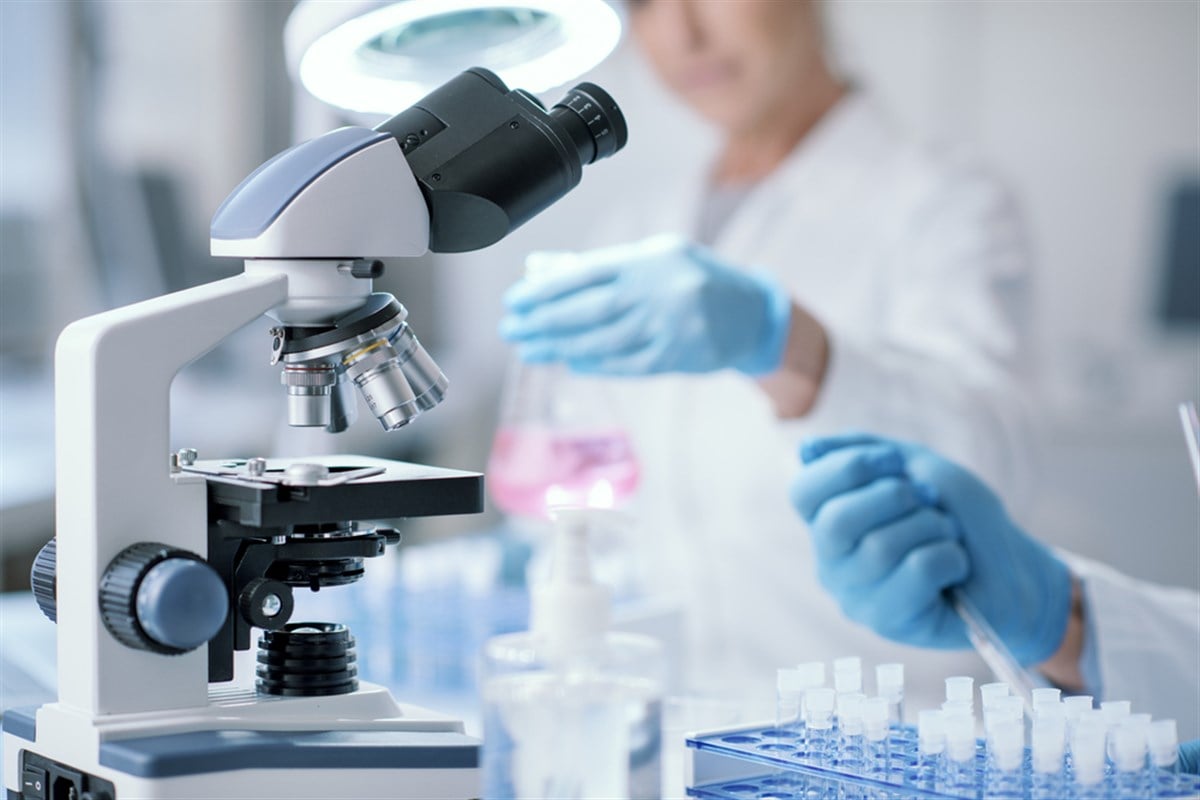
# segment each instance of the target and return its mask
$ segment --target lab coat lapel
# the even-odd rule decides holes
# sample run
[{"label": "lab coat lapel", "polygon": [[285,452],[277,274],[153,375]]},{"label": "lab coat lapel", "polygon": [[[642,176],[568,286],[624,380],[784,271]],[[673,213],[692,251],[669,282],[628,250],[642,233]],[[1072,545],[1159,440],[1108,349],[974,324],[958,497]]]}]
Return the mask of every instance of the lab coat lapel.
[{"label": "lab coat lapel", "polygon": [[873,112],[867,98],[857,92],[852,92],[839,101],[797,146],[777,169],[754,188],[727,222],[716,242],[715,249],[735,263],[750,267],[780,269],[783,265],[758,263],[762,252],[775,252],[774,241],[795,242],[795,233],[790,224],[791,219],[811,219],[819,216],[818,208],[834,203],[861,176],[859,166],[870,160],[861,158],[863,148],[870,147],[867,119]]}]

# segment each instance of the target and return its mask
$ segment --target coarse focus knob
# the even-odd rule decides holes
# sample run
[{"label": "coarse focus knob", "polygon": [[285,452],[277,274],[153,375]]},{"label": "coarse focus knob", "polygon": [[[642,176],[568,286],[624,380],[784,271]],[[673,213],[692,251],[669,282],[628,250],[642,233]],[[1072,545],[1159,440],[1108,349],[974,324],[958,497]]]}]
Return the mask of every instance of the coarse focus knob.
[{"label": "coarse focus knob", "polygon": [[56,601],[56,539],[52,538],[41,548],[34,560],[31,569],[30,578],[31,588],[38,606],[44,615],[53,622],[57,622]]},{"label": "coarse focus knob", "polygon": [[216,635],[226,620],[229,609],[228,591],[218,573],[195,553],[157,543],[139,543],[125,549],[112,560],[101,579],[99,600],[102,621],[113,636],[127,646],[162,654],[177,655],[195,649]]}]

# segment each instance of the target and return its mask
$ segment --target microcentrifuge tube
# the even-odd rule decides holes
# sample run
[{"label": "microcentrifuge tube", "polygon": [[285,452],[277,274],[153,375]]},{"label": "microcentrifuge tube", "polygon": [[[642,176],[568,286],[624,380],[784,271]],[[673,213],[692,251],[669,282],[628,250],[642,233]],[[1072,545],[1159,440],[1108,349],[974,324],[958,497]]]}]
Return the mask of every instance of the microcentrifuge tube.
[{"label": "microcentrifuge tube", "polygon": [[903,723],[904,681],[904,665],[900,663],[885,663],[876,666],[876,695],[888,699],[889,707],[889,723],[895,726]]},{"label": "microcentrifuge tube", "polygon": [[973,709],[973,678],[966,676],[953,676],[945,679],[946,701],[952,703],[967,703]]},{"label": "microcentrifuge tube", "polygon": [[866,699],[863,703],[863,713],[867,767],[870,773],[885,779],[890,769],[888,703],[886,698],[874,697]]},{"label": "microcentrifuge tube", "polygon": [[1066,743],[1066,721],[1065,716],[1044,713],[1033,720],[1031,727],[1031,764],[1033,772],[1031,789],[1034,800],[1058,800],[1066,794],[1063,783],[1064,775],[1064,759]]},{"label": "microcentrifuge tube", "polygon": [[1067,720],[1069,725],[1077,721],[1083,712],[1092,710],[1093,697],[1086,695],[1080,695],[1065,697],[1062,701],[1066,714]]},{"label": "microcentrifuge tube", "polygon": [[1032,690],[1032,704],[1036,706],[1041,703],[1054,704],[1061,702],[1061,690],[1057,688],[1043,687],[1045,688],[1037,688]]},{"label": "microcentrifuge tube", "polygon": [[838,760],[846,768],[852,770],[861,770],[864,765],[864,704],[867,696],[859,692],[837,694],[837,732],[839,744]]},{"label": "microcentrifuge tube", "polygon": [[990,732],[992,728],[998,724],[1004,724],[1010,722],[1016,722],[1023,725],[1024,719],[1024,703],[1021,697],[1013,695],[1008,695],[1000,698],[993,698],[991,706],[984,709],[984,726],[985,732]]},{"label": "microcentrifuge tube", "polygon": [[1032,712],[1035,719],[1040,716],[1048,709],[1061,709],[1061,690],[1054,688],[1040,688],[1032,690]]},{"label": "microcentrifuge tube", "polygon": [[1105,701],[1100,704],[1100,709],[1104,714],[1106,724],[1111,727],[1117,725],[1130,715],[1132,711],[1131,701]]},{"label": "microcentrifuge tube", "polygon": [[1063,698],[1062,705],[1067,725],[1067,747],[1068,759],[1073,751],[1073,735],[1077,724],[1084,714],[1092,711],[1093,696],[1078,695]]},{"label": "microcentrifuge tube", "polygon": [[798,665],[796,669],[798,674],[797,680],[801,690],[801,705],[799,721],[797,727],[799,734],[799,739],[797,743],[798,752],[802,755],[806,755],[808,750],[807,717],[807,708],[804,698],[809,691],[823,687],[825,683],[825,664],[821,662],[806,662]]},{"label": "microcentrifuge tube", "polygon": [[1133,713],[1123,719],[1119,724],[1122,725],[1136,727],[1141,729],[1144,736],[1148,736],[1148,730],[1152,722],[1152,715],[1145,713]]},{"label": "microcentrifuge tube", "polygon": [[970,719],[973,725],[975,720],[974,718],[973,705],[968,702],[944,701],[940,708],[944,715],[948,718],[953,717],[964,716]]},{"label": "microcentrifuge tube", "polygon": [[979,687],[979,691],[982,707],[985,712],[995,704],[996,700],[1002,697],[1006,697],[1010,695],[1010,686],[1006,683],[998,682],[994,683],[983,684]]},{"label": "microcentrifuge tube", "polygon": [[1019,796],[1021,792],[1021,770],[1024,754],[1024,727],[1022,721],[1005,717],[994,724],[987,738],[987,744],[989,767],[989,779],[986,793],[988,797],[1006,797]]},{"label": "microcentrifuge tube", "polygon": [[836,742],[833,727],[833,715],[837,696],[833,689],[825,688],[815,688],[807,691],[804,698],[807,740],[807,758],[822,763],[827,763],[836,757]]},{"label": "microcentrifuge tube", "polygon": [[1148,726],[1124,723],[1116,725],[1109,733],[1108,740],[1115,773],[1116,792],[1118,797],[1143,797],[1148,792],[1146,765],[1147,746],[1146,735]]},{"label": "microcentrifuge tube", "polygon": [[834,686],[837,693],[862,692],[862,660],[858,657],[836,658],[833,662]]},{"label": "microcentrifuge tube", "polygon": [[1070,736],[1071,766],[1076,798],[1102,798],[1106,761],[1106,741],[1105,730],[1102,724],[1097,725],[1090,721],[1085,721],[1081,717]]},{"label": "microcentrifuge tube", "polygon": [[1166,719],[1152,722],[1147,730],[1148,747],[1154,780],[1153,787],[1154,792],[1159,795],[1176,791],[1179,782],[1178,741],[1177,725],[1175,719]]},{"label": "microcentrifuge tube", "polygon": [[796,736],[800,736],[801,716],[801,705],[803,690],[799,670],[780,667],[777,671],[777,694],[775,728],[780,731]]},{"label": "microcentrifuge tube", "polygon": [[953,713],[943,717],[946,740],[946,774],[948,786],[956,790],[974,790],[976,786],[975,759],[976,755],[976,744],[974,736],[974,720],[972,715],[964,713]]},{"label": "microcentrifuge tube", "polygon": [[944,780],[944,755],[946,742],[943,711],[928,709],[918,712],[918,782],[924,788],[933,789]]}]

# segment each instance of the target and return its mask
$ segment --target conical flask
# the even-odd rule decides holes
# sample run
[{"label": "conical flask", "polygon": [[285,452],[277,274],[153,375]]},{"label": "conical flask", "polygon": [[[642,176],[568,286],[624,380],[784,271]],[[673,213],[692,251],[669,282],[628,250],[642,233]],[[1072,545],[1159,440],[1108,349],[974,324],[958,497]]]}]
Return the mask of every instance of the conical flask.
[{"label": "conical flask", "polygon": [[514,359],[506,381],[499,422],[487,468],[487,489],[496,506],[510,516],[547,520],[553,509],[563,507],[592,508],[620,508],[636,490],[639,478],[639,467],[629,435],[620,422],[604,382],[572,374],[561,364],[526,364]]}]

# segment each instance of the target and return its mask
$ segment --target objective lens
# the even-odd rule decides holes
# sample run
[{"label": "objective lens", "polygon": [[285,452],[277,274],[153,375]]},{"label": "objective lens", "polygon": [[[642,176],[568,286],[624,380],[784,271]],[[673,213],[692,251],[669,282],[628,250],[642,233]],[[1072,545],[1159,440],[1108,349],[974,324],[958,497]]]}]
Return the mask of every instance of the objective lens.
[{"label": "objective lens", "polygon": [[421,411],[427,411],[438,405],[444,398],[448,383],[447,379],[438,366],[420,344],[409,326],[405,324],[399,330],[394,340],[397,348],[408,357],[402,359],[400,365],[408,384],[412,390],[417,408]]},{"label": "objective lens", "polygon": [[408,325],[403,323],[391,341],[381,338],[348,354],[343,361],[347,374],[358,387],[369,408],[386,430],[394,430],[408,423],[422,412],[434,408],[443,398],[448,381],[415,337]]},{"label": "objective lens", "polygon": [[337,378],[334,368],[326,363],[314,366],[304,365],[286,365],[281,375],[281,383],[287,387],[288,401],[288,424],[295,427],[323,427],[329,424],[331,416],[330,395]]},{"label": "objective lens", "polygon": [[372,293],[361,307],[334,322],[331,326],[315,329],[288,329],[280,351],[285,362],[282,380],[288,391],[290,425],[323,426],[330,432],[343,431],[354,421],[356,409],[352,385],[357,386],[370,409],[386,430],[395,430],[441,402],[449,382],[406,324],[407,310],[388,293]]},{"label": "objective lens", "polygon": [[552,107],[549,114],[565,127],[579,152],[581,163],[589,164],[612,155],[624,147],[628,139],[628,129],[622,112],[611,96],[599,86],[589,82],[584,82],[570,89],[564,98]]}]

